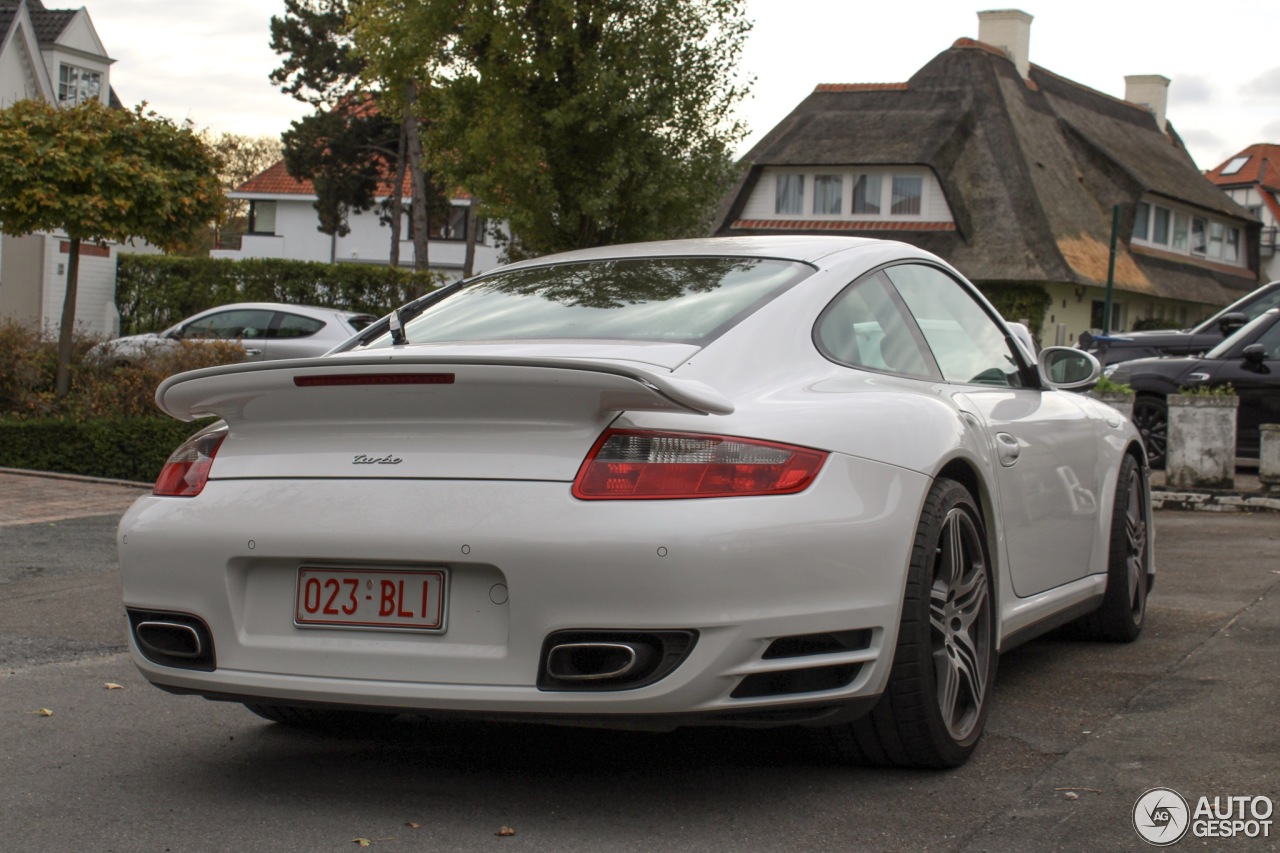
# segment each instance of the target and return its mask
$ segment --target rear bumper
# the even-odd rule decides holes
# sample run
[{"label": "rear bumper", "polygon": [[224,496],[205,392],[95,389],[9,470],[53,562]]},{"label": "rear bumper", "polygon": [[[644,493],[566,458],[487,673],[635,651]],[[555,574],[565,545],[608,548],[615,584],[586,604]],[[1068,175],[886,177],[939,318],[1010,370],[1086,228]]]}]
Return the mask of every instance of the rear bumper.
[{"label": "rear bumper", "polygon": [[[545,718],[718,717],[853,703],[879,695],[888,677],[911,541],[929,479],[909,471],[834,455],[806,493],[778,497],[659,501],[578,502],[566,483],[421,480],[212,480],[197,499],[143,497],[122,519],[118,536],[126,606],[190,614],[207,623],[216,651],[215,668],[207,672],[156,664],[131,643],[133,658],[147,679],[169,690],[284,704],[315,703],[494,716],[537,715]],[[302,565],[445,568],[449,578],[447,631],[437,634],[297,627],[292,620],[297,571]],[[657,682],[632,689],[542,690],[537,685],[543,642],[555,630],[694,630],[698,641],[679,666]],[[787,657],[765,657],[776,638],[854,630],[868,632],[865,648]],[[838,686],[788,692],[788,673],[838,667],[852,675]],[[746,678],[774,674],[780,687],[763,695],[732,696]]]}]

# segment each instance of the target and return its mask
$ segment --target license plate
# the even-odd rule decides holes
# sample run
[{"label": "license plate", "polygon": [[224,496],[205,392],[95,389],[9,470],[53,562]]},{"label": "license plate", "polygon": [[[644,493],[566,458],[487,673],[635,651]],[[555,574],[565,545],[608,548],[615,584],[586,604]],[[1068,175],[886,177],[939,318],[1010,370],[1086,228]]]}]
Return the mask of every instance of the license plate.
[{"label": "license plate", "polygon": [[445,592],[446,574],[444,570],[329,569],[302,567],[298,571],[294,622],[301,626],[366,628],[443,632],[445,623]]}]

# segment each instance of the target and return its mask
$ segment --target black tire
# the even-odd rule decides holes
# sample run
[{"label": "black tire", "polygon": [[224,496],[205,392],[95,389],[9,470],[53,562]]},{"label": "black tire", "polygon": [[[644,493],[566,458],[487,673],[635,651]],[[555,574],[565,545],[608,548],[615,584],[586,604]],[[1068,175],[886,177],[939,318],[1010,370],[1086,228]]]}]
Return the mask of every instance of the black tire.
[{"label": "black tire", "polygon": [[348,730],[375,725],[381,725],[393,719],[393,715],[384,713],[304,707],[270,704],[244,703],[244,707],[255,714],[273,722],[292,727],[319,730]]},{"label": "black tire", "polygon": [[1153,469],[1161,470],[1165,467],[1167,455],[1168,423],[1168,412],[1166,399],[1155,396],[1140,396],[1135,399],[1132,419],[1141,436],[1147,452],[1149,466]]},{"label": "black tire", "polygon": [[1075,633],[1086,638],[1117,642],[1133,642],[1140,634],[1144,624],[1148,586],[1147,551],[1150,547],[1150,532],[1147,526],[1147,508],[1148,492],[1140,466],[1133,456],[1126,455],[1120,467],[1111,521],[1106,594],[1098,610],[1078,620]]},{"label": "black tire", "polygon": [[972,753],[984,729],[997,663],[993,584],[983,524],[973,498],[962,484],[948,479],[938,479],[931,488],[918,523],[904,597],[904,605],[888,685],[878,704],[862,719],[828,728],[831,744],[843,759],[880,766],[942,768],[962,765]]}]

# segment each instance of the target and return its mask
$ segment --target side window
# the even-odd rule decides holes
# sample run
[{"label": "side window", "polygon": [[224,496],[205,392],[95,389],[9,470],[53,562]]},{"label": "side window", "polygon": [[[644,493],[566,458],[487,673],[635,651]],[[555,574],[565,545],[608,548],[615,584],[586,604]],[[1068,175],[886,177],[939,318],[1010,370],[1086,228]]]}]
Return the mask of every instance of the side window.
[{"label": "side window", "polygon": [[841,364],[925,378],[938,377],[900,302],[883,272],[877,272],[863,278],[846,288],[821,315],[815,327],[815,341],[824,355]]},{"label": "side window", "polygon": [[1258,338],[1256,343],[1263,345],[1265,349],[1265,358],[1269,360],[1280,359],[1280,322],[1272,325],[1270,329]]},{"label": "side window", "polygon": [[886,272],[916,320],[947,382],[1018,387],[1023,385],[1020,365],[1003,331],[959,282],[937,268],[914,264],[906,264],[888,268]]},{"label": "side window", "polygon": [[221,339],[230,340],[262,338],[266,336],[273,312],[258,310],[233,310],[210,315],[187,325],[183,328],[182,337],[186,339]]},{"label": "side window", "polygon": [[294,314],[282,313],[280,322],[272,334],[273,337],[293,339],[307,337],[313,335],[322,329],[326,324],[322,321]]}]

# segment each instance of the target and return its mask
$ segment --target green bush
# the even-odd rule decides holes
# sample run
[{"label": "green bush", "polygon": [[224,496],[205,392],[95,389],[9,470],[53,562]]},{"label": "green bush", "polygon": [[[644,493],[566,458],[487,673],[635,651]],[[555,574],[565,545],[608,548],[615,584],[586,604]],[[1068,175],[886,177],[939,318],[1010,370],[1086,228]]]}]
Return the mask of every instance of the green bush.
[{"label": "green bush", "polygon": [[1011,322],[1018,322],[1026,318],[1031,333],[1038,338],[1040,336],[1051,299],[1045,289],[1041,285],[1018,283],[984,283],[978,286],[984,296],[990,301],[1004,319]]},{"label": "green bush", "polygon": [[134,366],[120,366],[86,357],[97,338],[77,334],[73,341],[72,386],[69,395],[59,399],[53,391],[57,340],[10,322],[0,322],[0,467],[50,471],[138,481],[153,481],[170,453],[190,434],[206,423],[185,423],[166,416],[154,405],[154,392],[161,381],[174,373],[243,359],[243,350],[236,342],[184,342]]},{"label": "green bush", "polygon": [[169,454],[191,434],[211,422],[207,419],[191,423],[156,417],[117,417],[78,422],[62,418],[17,418],[0,415],[0,467],[67,473],[143,482],[154,482]]},{"label": "green bush", "polygon": [[159,348],[147,359],[125,366],[92,357],[90,351],[99,338],[79,333],[73,337],[72,382],[70,393],[61,399],[55,395],[56,339],[50,334],[38,333],[12,322],[0,321],[0,415],[19,417],[60,417],[73,421],[104,417],[163,417],[154,402],[154,391],[165,378],[180,372],[240,361],[245,357],[243,347],[236,341],[176,342],[175,346]]},{"label": "green bush", "polygon": [[261,301],[324,306],[382,316],[395,307],[439,287],[443,280],[438,273],[412,271],[384,266],[357,264],[333,264],[275,259],[234,260],[177,256],[120,254],[117,269],[116,304],[120,314],[122,335],[162,330],[199,311],[229,303]]}]

